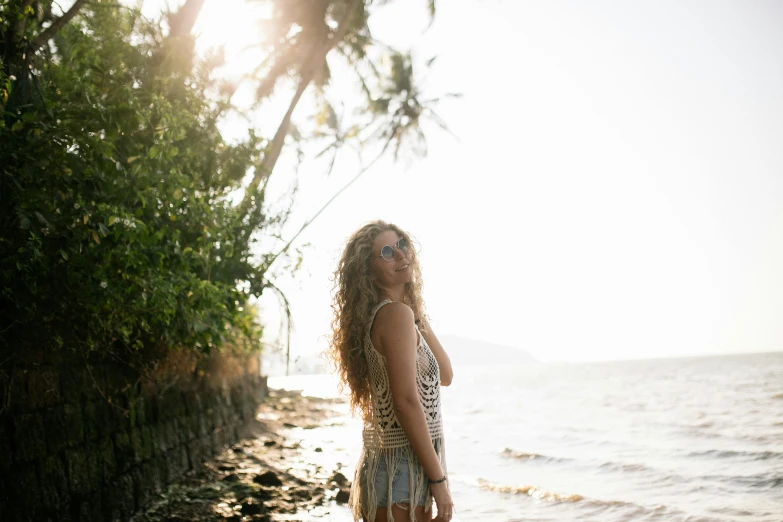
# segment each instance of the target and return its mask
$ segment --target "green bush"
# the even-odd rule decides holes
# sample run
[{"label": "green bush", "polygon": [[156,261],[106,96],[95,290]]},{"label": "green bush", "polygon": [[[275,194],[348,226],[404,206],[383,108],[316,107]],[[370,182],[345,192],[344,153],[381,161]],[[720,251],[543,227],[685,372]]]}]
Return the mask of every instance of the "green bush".
[{"label": "green bush", "polygon": [[141,18],[134,10],[97,7],[83,10],[31,64],[30,74],[0,78],[5,115],[0,130],[0,348],[54,344],[84,350],[114,346],[188,346],[207,352],[231,338],[237,345],[256,346],[261,332],[247,303],[251,295],[260,295],[265,285],[263,269],[252,262],[251,249],[257,232],[277,230],[287,216],[264,216],[261,200],[248,215],[240,216],[230,198],[259,158],[264,142],[252,134],[245,142],[229,144],[222,137],[216,124],[227,107],[218,101],[219,86],[210,79],[221,58],[215,55],[199,62],[193,57],[190,37],[164,38],[158,25]]}]

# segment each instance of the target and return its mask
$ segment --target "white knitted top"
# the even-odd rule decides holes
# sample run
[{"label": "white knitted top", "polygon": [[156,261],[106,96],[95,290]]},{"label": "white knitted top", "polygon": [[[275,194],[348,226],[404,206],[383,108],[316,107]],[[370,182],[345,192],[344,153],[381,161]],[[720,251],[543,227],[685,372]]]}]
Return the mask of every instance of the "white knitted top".
[{"label": "white knitted top", "polygon": [[[392,481],[401,457],[407,458],[410,478],[410,494],[409,505],[415,505],[417,500],[429,486],[429,481],[399,422],[395,413],[385,357],[373,346],[370,331],[378,310],[392,301],[387,299],[378,304],[371,312],[364,343],[364,353],[368,362],[371,385],[371,413],[363,428],[363,452],[357,467],[351,492],[350,504],[356,521],[362,517],[360,471],[365,460],[367,467],[367,504],[365,511],[369,520],[374,520],[376,512],[374,482],[380,458],[386,459],[386,467],[389,477],[387,498],[391,498]],[[440,373],[437,361],[417,325],[416,328],[418,339],[416,366],[416,382],[419,396],[431,436],[442,467],[445,471],[445,457],[440,392]],[[426,510],[431,506],[431,496],[427,494]],[[388,520],[393,520],[390,504],[387,515]],[[415,512],[411,508],[411,522]]]}]

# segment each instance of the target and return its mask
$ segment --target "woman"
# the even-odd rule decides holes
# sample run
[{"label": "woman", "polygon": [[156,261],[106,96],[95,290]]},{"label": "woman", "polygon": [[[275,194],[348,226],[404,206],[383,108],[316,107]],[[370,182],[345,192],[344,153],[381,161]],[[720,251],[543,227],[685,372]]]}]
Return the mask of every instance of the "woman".
[{"label": "woman", "polygon": [[333,333],[328,353],[339,370],[342,385],[349,388],[353,410],[361,412],[364,422],[362,453],[355,473],[350,500],[355,521],[362,517],[366,521],[432,521],[432,498],[438,507],[436,521],[451,521],[453,505],[447,481],[439,387],[449,385],[453,377],[450,360],[427,323],[421,292],[421,272],[409,236],[393,224],[375,220],[354,233],[348,241],[335,274]]}]

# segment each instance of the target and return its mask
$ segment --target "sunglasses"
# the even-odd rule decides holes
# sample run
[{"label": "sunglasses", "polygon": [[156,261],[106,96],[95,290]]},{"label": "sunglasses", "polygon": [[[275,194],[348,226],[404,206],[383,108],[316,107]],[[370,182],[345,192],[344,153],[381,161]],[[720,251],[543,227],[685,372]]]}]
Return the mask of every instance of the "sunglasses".
[{"label": "sunglasses", "polygon": [[404,238],[400,238],[396,244],[397,245],[387,245],[382,247],[380,257],[387,261],[391,261],[394,260],[394,249],[396,248],[406,254],[408,247],[408,241]]}]

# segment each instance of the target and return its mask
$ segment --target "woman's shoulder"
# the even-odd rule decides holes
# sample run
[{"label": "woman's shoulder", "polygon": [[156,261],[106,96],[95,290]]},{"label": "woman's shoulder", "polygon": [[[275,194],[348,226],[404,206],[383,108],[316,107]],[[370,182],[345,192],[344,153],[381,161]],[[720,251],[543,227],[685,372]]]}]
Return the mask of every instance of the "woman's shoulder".
[{"label": "woman's shoulder", "polygon": [[380,307],[376,315],[375,322],[377,325],[383,324],[384,326],[397,327],[415,324],[415,316],[413,311],[406,303],[394,301],[390,301]]},{"label": "woman's shoulder", "polygon": [[395,346],[400,340],[410,336],[415,336],[415,318],[413,310],[405,303],[392,301],[381,307],[377,312],[373,327],[370,333],[370,340],[377,351],[386,358],[387,347],[383,339],[385,338]]},{"label": "woman's shoulder", "polygon": [[381,336],[393,332],[402,332],[409,329],[412,330],[415,328],[415,316],[413,310],[406,304],[402,302],[390,301],[378,310],[374,319],[371,332],[374,340],[379,340]]}]

